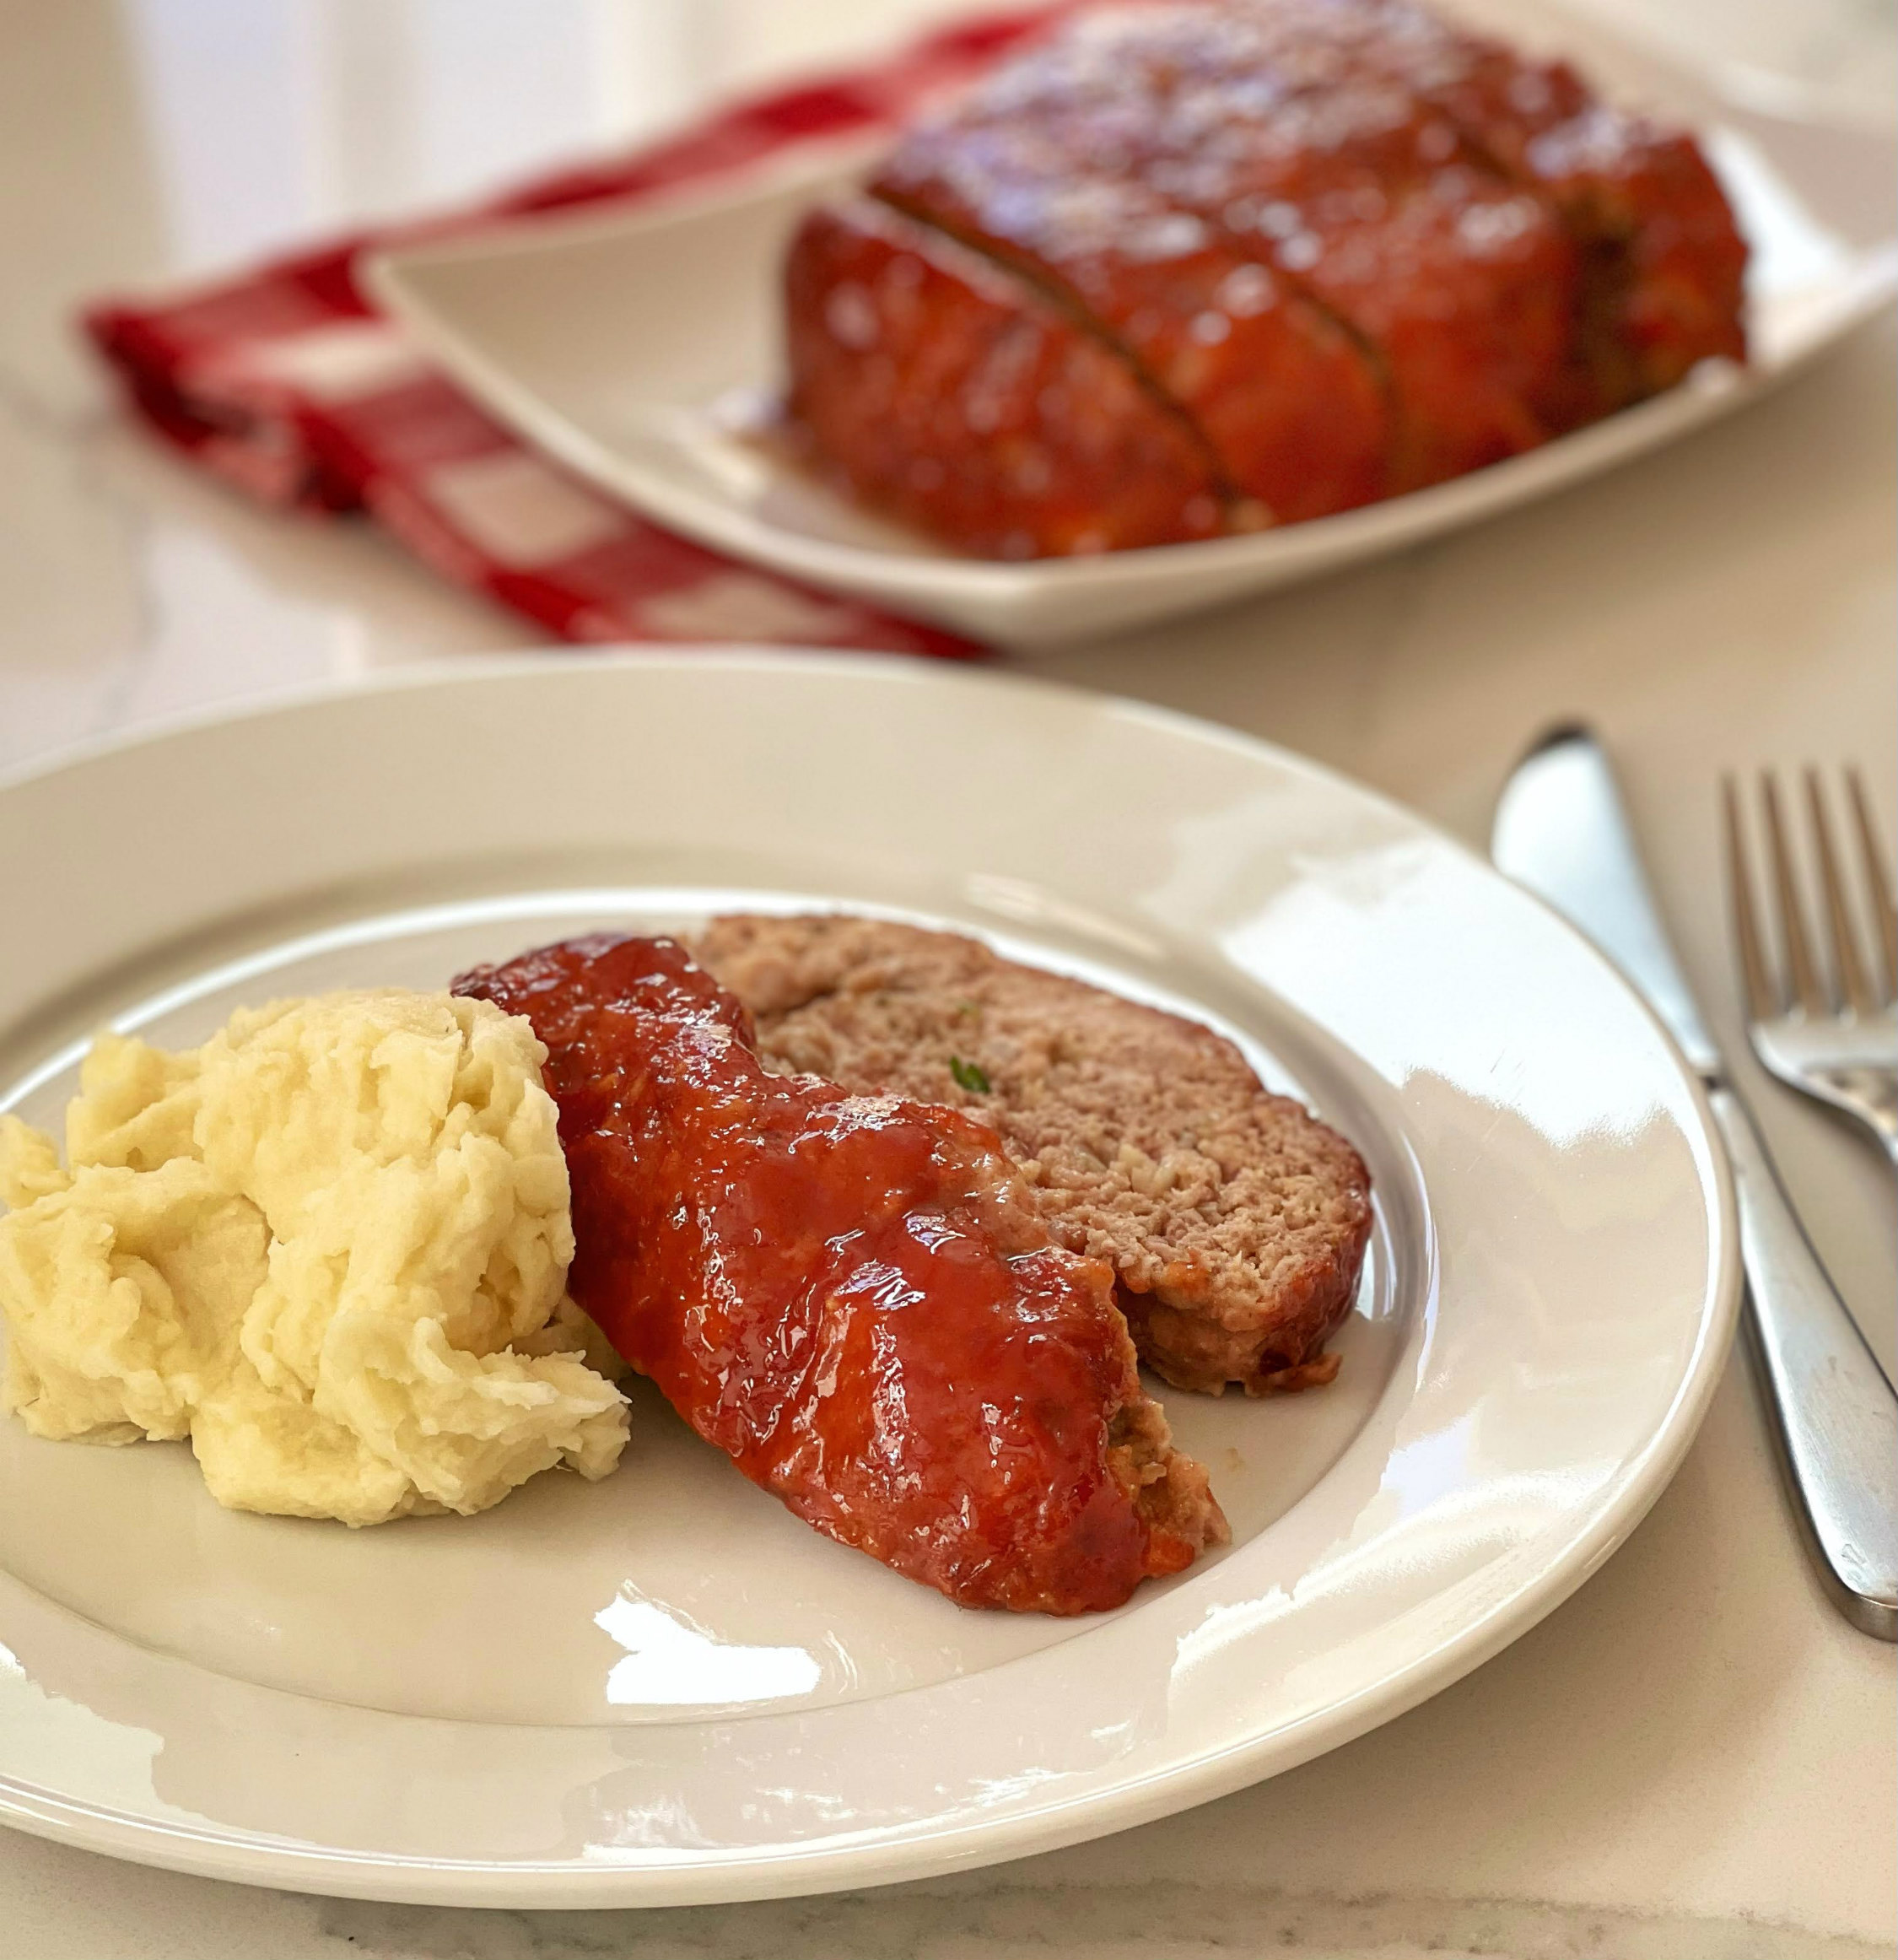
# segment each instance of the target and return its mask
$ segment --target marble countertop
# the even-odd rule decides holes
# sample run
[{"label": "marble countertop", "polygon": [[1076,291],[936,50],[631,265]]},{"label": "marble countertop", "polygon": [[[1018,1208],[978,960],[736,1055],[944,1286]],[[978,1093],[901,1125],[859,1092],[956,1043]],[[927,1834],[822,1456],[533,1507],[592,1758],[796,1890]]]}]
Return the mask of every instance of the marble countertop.
[{"label": "marble countertop", "polygon": [[[1736,1356],[1685,1467],[1633,1538],[1577,1596],[1495,1660],[1407,1716],[1314,1763],[1221,1802],[1096,1844],[942,1882],[843,1898],[642,1914],[488,1914],[303,1898],[142,1870],[18,1835],[0,1835],[0,1948],[35,1960],[437,1960],[618,1954],[825,1960],[885,1955],[1180,1957],[1217,1952],[1723,1960],[1889,1954],[1898,1931],[1898,1668],[1833,1612],[1804,1563],[1744,1358]],[[710,95],[946,10],[938,0],[884,0],[873,30],[838,0],[0,0],[0,768],[154,715],[423,658],[482,656],[524,642],[520,623],[443,587],[365,528],[266,515],[189,476],[123,422],[69,331],[73,303],[96,290],[205,270],[342,222],[421,207],[662,123]],[[1759,407],[1658,456],[1462,536],[1212,618],[1022,660],[1037,674],[1146,698],[1266,736],[1348,770],[1478,842],[1512,759],[1552,718],[1583,714],[1603,728],[1623,772],[1663,902],[1723,1034],[1736,1033],[1717,871],[1715,789],[1723,767],[1858,759],[1890,823],[1898,765],[1895,329],[1889,316]],[[1887,0],[1596,0],[1761,87],[1834,116],[1891,118],[1898,28]],[[1882,1163],[1833,1124],[1748,1076],[1812,1234],[1888,1369],[1895,1365],[1893,1191]]]}]

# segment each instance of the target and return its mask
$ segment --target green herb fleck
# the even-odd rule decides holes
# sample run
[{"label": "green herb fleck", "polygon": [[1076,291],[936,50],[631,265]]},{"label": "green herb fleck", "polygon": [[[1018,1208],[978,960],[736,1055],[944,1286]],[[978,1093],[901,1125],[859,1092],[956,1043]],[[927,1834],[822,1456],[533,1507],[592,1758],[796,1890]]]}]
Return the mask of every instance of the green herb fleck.
[{"label": "green herb fleck", "polygon": [[952,1055],[949,1060],[950,1071],[957,1083],[967,1092],[984,1094],[991,1093],[991,1083],[980,1066]]}]

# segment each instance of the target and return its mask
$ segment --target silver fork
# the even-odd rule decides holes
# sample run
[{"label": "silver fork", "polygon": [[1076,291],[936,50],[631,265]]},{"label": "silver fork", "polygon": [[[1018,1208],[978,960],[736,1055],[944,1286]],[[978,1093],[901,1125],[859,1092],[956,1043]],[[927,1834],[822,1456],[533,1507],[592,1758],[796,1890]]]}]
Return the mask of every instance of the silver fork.
[{"label": "silver fork", "polygon": [[1751,1045],[1762,1065],[1782,1082],[1857,1119],[1871,1131],[1898,1166],[1898,904],[1862,778],[1855,768],[1846,772],[1867,913],[1873,925],[1875,958],[1865,956],[1820,776],[1810,768],[1804,774],[1809,823],[1831,950],[1831,970],[1816,957],[1776,776],[1769,770],[1760,775],[1761,803],[1787,980],[1782,986],[1768,955],[1760,923],[1738,789],[1731,775],[1723,780],[1723,796],[1734,922],[1746,993]]}]

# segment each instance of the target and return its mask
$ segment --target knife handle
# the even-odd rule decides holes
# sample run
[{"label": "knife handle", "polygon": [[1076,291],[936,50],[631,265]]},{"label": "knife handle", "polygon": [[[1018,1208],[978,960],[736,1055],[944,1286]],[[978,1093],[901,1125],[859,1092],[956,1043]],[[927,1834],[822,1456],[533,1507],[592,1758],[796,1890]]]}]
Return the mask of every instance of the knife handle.
[{"label": "knife handle", "polygon": [[1821,1573],[1846,1616],[1860,1630],[1887,1641],[1898,1641],[1898,1396],[1842,1303],[1792,1208],[1749,1111],[1732,1090],[1717,1087],[1709,1093],[1713,1114],[1726,1141],[1737,1186],[1740,1239],[1757,1358],[1766,1380],[1782,1458]]}]

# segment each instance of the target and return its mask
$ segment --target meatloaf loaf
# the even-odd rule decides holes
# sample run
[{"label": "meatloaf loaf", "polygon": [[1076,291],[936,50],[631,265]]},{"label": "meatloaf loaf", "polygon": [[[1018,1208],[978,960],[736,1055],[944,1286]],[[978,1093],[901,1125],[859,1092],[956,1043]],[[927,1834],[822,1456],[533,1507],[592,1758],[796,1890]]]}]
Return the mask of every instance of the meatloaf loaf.
[{"label": "meatloaf loaf", "polygon": [[1676,382],[1702,358],[1744,359],[1740,292],[1746,254],[1717,183],[1690,136],[1599,103],[1566,64],[1532,61],[1404,0],[1148,0],[1082,11],[905,135],[861,192],[814,210],[794,240],[785,268],[790,424],[812,459],[860,498],[979,554],[1015,558],[1124,548],[1317,517],[1485,467]]},{"label": "meatloaf loaf", "polygon": [[1175,1386],[1217,1391],[1232,1381],[1254,1395],[1329,1382],[1339,1363],[1324,1347],[1354,1299],[1371,1224],[1368,1173],[1353,1147],[1291,1099],[1266,1092],[1233,1044],[1203,1026],[1068,978],[1007,961],[973,939],[850,915],[740,916],[715,920],[693,948],[698,958],[752,1013],[760,1056],[775,1070],[818,1074],[851,1090],[962,1107],[991,1125],[1028,1181],[1049,1230],[1069,1250],[1109,1261],[1140,1358]]}]

